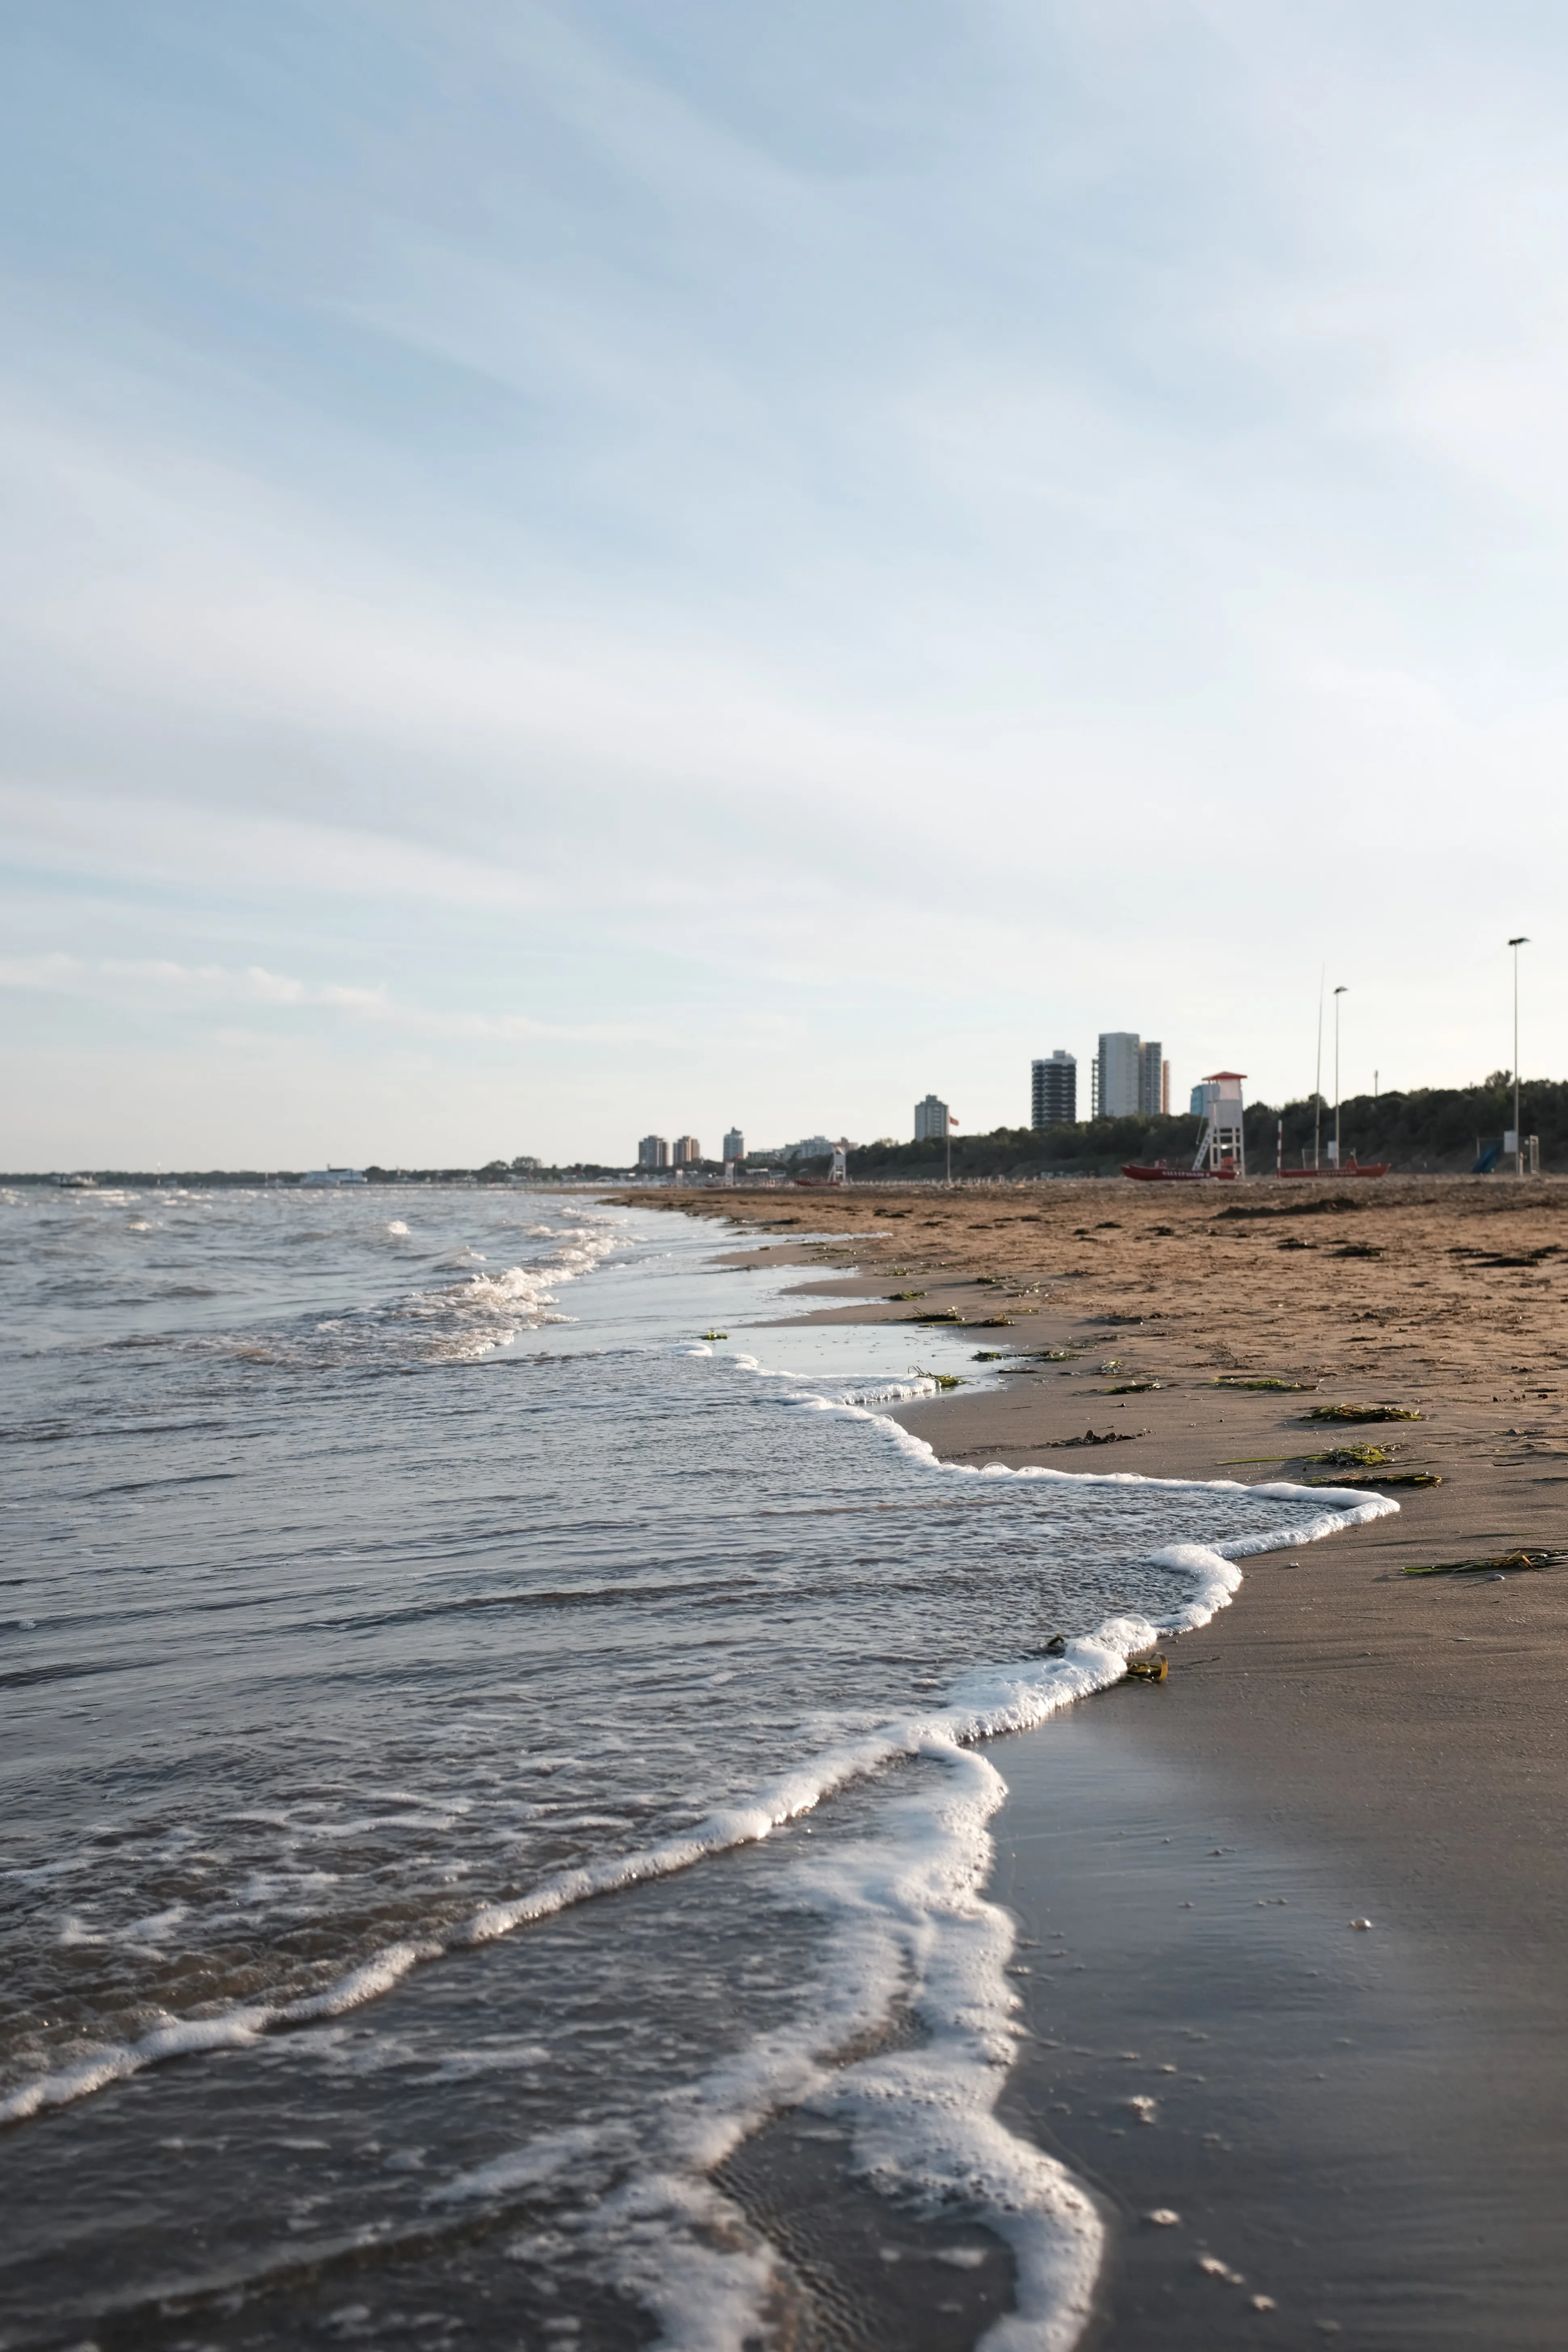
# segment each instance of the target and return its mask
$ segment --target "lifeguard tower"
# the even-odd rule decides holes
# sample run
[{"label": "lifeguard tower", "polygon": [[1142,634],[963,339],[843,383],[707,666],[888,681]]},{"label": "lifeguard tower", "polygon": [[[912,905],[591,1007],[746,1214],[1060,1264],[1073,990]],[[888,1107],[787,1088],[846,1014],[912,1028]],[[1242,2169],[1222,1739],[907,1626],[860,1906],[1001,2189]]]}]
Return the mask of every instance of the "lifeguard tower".
[{"label": "lifeguard tower", "polygon": [[1205,1076],[1193,1091],[1192,1109],[1204,1117],[1206,1122],[1200,1137],[1193,1173],[1240,1178],[1246,1175],[1242,1086],[1245,1074],[1223,1071]]}]

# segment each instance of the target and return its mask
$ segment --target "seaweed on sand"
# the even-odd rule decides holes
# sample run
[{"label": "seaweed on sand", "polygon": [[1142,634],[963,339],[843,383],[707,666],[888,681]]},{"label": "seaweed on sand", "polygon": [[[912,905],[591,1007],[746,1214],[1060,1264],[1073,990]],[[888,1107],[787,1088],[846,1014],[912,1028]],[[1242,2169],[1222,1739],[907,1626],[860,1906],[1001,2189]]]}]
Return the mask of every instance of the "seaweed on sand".
[{"label": "seaweed on sand", "polygon": [[1432,1487],[1444,1482],[1440,1474],[1407,1470],[1391,1473],[1310,1479],[1306,1483],[1309,1486],[1322,1487],[1365,1488],[1380,1491],[1389,1486]]},{"label": "seaweed on sand", "polygon": [[1318,1381],[1297,1381],[1270,1377],[1256,1377],[1241,1375],[1222,1375],[1210,1383],[1216,1388],[1276,1392],[1312,1392],[1318,1386]]},{"label": "seaweed on sand", "polygon": [[1320,1423],[1363,1423],[1420,1421],[1422,1416],[1418,1410],[1386,1404],[1367,1404],[1342,1403],[1310,1408],[1306,1417],[1309,1421]]},{"label": "seaweed on sand", "polygon": [[1406,1566],[1402,1572],[1408,1577],[1426,1577],[1542,1569],[1568,1559],[1568,1553],[1544,1549],[1521,1548],[1501,1554],[1450,1562]]}]

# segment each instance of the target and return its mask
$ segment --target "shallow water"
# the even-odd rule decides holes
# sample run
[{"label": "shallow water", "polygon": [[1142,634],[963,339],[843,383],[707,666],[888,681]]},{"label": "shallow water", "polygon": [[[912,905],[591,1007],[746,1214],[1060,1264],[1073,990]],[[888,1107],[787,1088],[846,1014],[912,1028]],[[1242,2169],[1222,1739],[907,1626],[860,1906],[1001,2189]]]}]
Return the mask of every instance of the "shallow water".
[{"label": "shallow water", "polygon": [[[325,2343],[403,2333],[733,2346],[801,2305],[804,2289],[710,2174],[770,2110],[805,2099],[888,2197],[989,2228],[1011,2249],[1018,2346],[1070,2343],[1098,2256],[1098,2221],[1072,2180],[995,2124],[990,2111],[1013,2044],[1007,1920],[980,1899],[1000,1776],[966,1744],[1100,1685],[1153,1629],[1201,1622],[1237,1580],[1225,1560],[1364,1515],[1364,1497],[943,1468],[874,1406],[918,1388],[907,1330],[767,1327],[790,1276],[711,1267],[712,1232],[554,1193],[417,1189],[352,1192],[12,1194],[0,1210],[4,1438],[12,1500],[0,1638],[6,1855],[0,1894],[1,2190],[15,2218],[0,2305],[7,2341]],[[975,1371],[963,1339],[920,1333],[923,1366]]]}]

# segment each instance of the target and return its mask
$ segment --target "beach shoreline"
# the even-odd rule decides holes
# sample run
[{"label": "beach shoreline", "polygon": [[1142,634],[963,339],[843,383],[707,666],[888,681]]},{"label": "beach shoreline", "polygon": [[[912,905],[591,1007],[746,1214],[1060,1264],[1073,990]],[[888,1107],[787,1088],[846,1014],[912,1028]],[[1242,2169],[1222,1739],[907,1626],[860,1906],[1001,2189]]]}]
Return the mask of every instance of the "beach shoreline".
[{"label": "beach shoreline", "polygon": [[[1568,2108],[1568,2045],[1557,1999],[1568,1893],[1563,1679],[1568,1664],[1568,1576],[1562,1568],[1412,1577],[1405,1570],[1568,1546],[1568,1329],[1562,1310],[1568,1188],[1547,1182],[1420,1179],[1376,1186],[1136,1187],[1106,1181],[870,1194],[672,1195],[668,1207],[735,1218],[798,1265],[801,1308],[835,1321],[951,1316],[1015,1369],[993,1384],[900,1407],[894,1416],[945,1460],[1250,1483],[1377,1476],[1308,1458],[1353,1444],[1391,1446],[1393,1473],[1442,1483],[1387,1486],[1401,1513],[1249,1564],[1238,1596],[1201,1632],[1168,1644],[1169,1680],[1153,1690],[1128,1685],[992,1750],[1013,1792],[996,1824],[996,1892],[1029,1939],[1067,1905],[1090,1962],[1018,1977],[1032,2039],[1008,2093],[1012,2118],[1090,2181],[1114,2225],[1094,2343],[1117,2347],[1344,2341],[1397,2347],[1557,2343],[1565,2264],[1557,2239]],[[1272,1952],[1313,1949],[1312,1998],[1260,1997],[1257,1916],[1269,1910]],[[1137,2088],[1164,2116],[1163,2084],[1181,2082],[1183,2122],[1129,2130],[1126,2081],[1155,2046],[1176,2074]],[[1178,2043],[1199,2030],[1230,2052],[1224,2092],[1186,2082]],[[1121,1776],[1163,1825],[1122,1835],[1094,1792]],[[1335,1424],[1306,1417],[1330,1404],[1395,1406],[1419,1419]],[[1234,1892],[1176,1885],[1204,1874],[1209,1831]],[[1233,1895],[1244,1869],[1312,1896]],[[1204,1969],[1178,1964],[1184,1935],[1202,1920]],[[1325,1984],[1356,2030],[1330,2032]],[[1155,2206],[1183,2212],[1168,2228],[1140,2220]],[[1117,1937],[1130,1916],[1161,1929]]]}]

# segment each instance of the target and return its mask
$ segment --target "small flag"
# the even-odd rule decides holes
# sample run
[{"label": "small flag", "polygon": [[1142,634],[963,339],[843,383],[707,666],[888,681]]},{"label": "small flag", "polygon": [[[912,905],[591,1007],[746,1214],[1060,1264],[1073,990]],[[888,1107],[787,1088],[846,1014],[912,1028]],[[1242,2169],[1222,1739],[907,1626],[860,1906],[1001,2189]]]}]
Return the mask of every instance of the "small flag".
[{"label": "small flag", "polygon": [[948,1122],[950,1128],[958,1128],[961,1123],[949,1112]]}]

